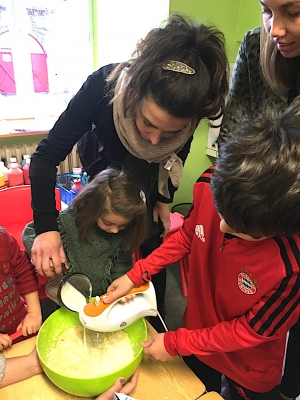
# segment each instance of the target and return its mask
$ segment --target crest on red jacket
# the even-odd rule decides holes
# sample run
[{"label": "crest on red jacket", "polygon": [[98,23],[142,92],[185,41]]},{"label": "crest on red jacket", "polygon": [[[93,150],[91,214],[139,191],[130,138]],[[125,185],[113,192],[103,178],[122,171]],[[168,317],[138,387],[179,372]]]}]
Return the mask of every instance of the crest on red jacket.
[{"label": "crest on red jacket", "polygon": [[256,293],[257,290],[256,281],[253,281],[250,275],[245,271],[241,271],[238,275],[238,286],[239,288],[243,293],[252,295]]}]

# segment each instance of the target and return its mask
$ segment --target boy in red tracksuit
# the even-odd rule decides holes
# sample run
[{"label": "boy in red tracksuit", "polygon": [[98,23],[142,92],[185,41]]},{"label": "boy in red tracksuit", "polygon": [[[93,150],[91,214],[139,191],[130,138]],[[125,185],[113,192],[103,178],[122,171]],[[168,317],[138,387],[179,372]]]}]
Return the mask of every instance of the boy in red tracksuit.
[{"label": "boy in red tracksuit", "polygon": [[108,289],[107,303],[127,293],[134,285],[139,286],[160,270],[189,255],[188,299],[182,328],[157,335],[143,344],[145,354],[163,361],[180,354],[203,382],[208,390],[220,391],[221,373],[228,379],[232,400],[280,400],[280,385],[287,332],[297,322],[300,312],[300,170],[300,103],[298,99],[281,116],[264,109],[264,116],[241,121],[232,137],[223,147],[215,168],[208,169],[199,179],[194,187],[194,201],[181,230],[175,233],[146,259],[138,261],[127,274],[114,281]]},{"label": "boy in red tracksuit", "polygon": [[11,346],[12,342],[10,335],[16,331],[21,329],[23,337],[37,332],[41,326],[42,320],[40,304],[38,294],[38,287],[39,287],[37,275],[34,267],[27,253],[21,249],[16,239],[12,236],[2,227],[0,227],[0,351],[7,347]]}]

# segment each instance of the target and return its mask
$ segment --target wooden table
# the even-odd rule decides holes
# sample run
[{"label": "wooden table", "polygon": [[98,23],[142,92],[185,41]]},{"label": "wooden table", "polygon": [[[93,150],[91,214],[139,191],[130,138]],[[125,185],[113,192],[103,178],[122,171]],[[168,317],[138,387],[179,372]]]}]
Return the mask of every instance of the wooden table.
[{"label": "wooden table", "polygon": [[[145,356],[140,365],[140,373],[137,387],[130,395],[139,400],[193,400],[202,395],[205,391],[204,385],[179,357],[175,357],[171,360],[166,362],[160,362]],[[14,400],[18,398],[33,400],[87,400],[87,398],[79,397],[69,394],[59,389],[49,380],[45,374],[40,374],[26,380],[0,389],[0,398],[4,400]],[[4,352],[6,358],[28,354],[34,347],[36,338],[34,337],[14,345],[9,349]],[[154,335],[156,332],[147,322],[148,334],[148,338]]]}]

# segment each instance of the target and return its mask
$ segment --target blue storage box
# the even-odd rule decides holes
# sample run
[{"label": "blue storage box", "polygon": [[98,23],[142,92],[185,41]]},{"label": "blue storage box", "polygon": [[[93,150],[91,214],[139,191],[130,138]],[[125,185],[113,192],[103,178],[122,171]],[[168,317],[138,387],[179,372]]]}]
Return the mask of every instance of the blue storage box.
[{"label": "blue storage box", "polygon": [[76,192],[71,190],[72,184],[73,186],[73,181],[75,176],[71,173],[65,173],[63,174],[57,174],[57,179],[56,187],[58,187],[59,188],[61,201],[68,205],[70,205],[76,195]]}]

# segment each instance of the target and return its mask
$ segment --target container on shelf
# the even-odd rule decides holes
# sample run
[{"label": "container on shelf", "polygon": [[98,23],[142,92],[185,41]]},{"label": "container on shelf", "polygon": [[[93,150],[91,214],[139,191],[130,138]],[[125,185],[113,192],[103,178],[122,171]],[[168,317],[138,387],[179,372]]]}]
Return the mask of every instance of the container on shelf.
[{"label": "container on shelf", "polygon": [[87,172],[83,172],[82,179],[82,185],[84,186],[88,183],[88,179]]},{"label": "container on shelf", "polygon": [[[72,172],[60,174],[57,174],[56,181],[56,187],[58,187],[60,192],[61,201],[68,205],[70,205],[75,197],[79,191],[83,189],[84,183],[87,179],[87,174],[80,167],[81,175],[75,174],[74,173],[74,167]],[[75,171],[76,173],[80,171]]]},{"label": "container on shelf", "polygon": [[31,159],[29,158],[28,158],[24,161],[26,161],[23,167],[24,183],[26,185],[30,185],[29,171],[30,163]]},{"label": "container on shelf", "polygon": [[3,161],[0,161],[0,172],[3,173],[4,177],[4,179],[6,187],[8,187],[9,184],[8,179],[8,168],[6,168]]},{"label": "container on shelf", "polygon": [[56,182],[56,187],[58,187],[59,188],[61,201],[66,204],[69,205],[73,202],[72,201],[76,195],[77,194],[73,191],[71,189],[73,182],[73,174],[71,173],[66,173],[62,174],[57,174]]},{"label": "container on shelf", "polygon": [[71,190],[75,192],[77,195],[83,188],[83,186],[80,179],[76,178],[75,178],[73,182],[73,184]]},{"label": "container on shelf", "polygon": [[7,186],[5,182],[4,175],[1,171],[0,173],[0,190],[3,189],[7,188]]},{"label": "container on shelf", "polygon": [[19,168],[21,168],[21,166],[18,162],[16,157],[10,157],[10,160],[8,164],[7,163],[7,168],[9,169],[11,168],[11,164],[13,163],[17,163]]},{"label": "container on shelf", "polygon": [[8,177],[9,187],[15,186],[19,186],[24,184],[24,177],[22,169],[20,168],[19,167],[18,163],[11,162],[11,168],[8,169]]},{"label": "container on shelf", "polygon": [[21,167],[23,168],[26,163],[26,160],[29,159],[30,159],[30,155],[26,154],[23,155],[23,160],[21,162]]}]

